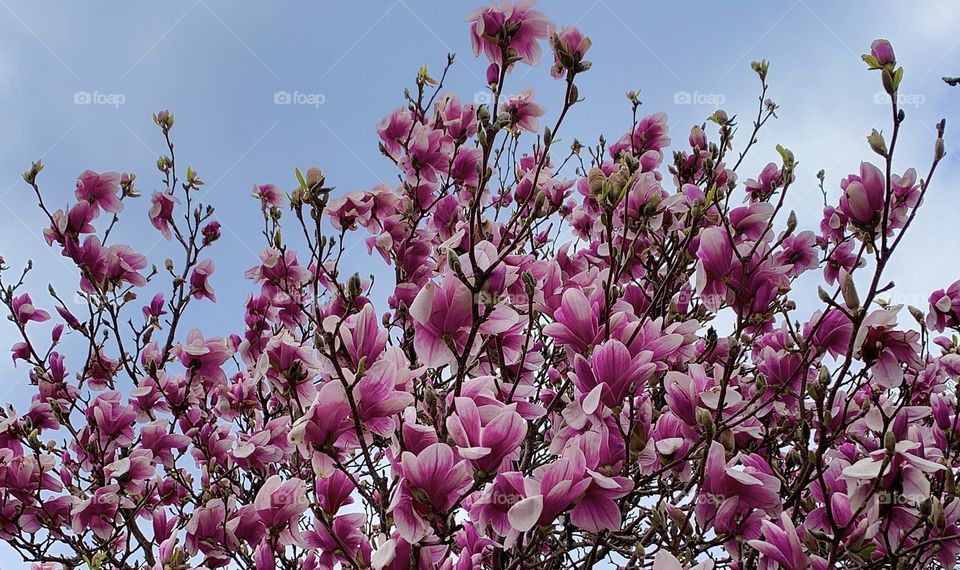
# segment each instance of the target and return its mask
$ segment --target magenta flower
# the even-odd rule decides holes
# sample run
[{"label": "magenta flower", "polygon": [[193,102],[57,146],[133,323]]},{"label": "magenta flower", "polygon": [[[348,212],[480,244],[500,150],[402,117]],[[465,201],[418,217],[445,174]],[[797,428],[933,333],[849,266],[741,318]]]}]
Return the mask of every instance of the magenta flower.
[{"label": "magenta flower", "polygon": [[960,325],[960,293],[960,281],[956,281],[945,290],[941,289],[932,293],[929,298],[929,309],[926,318],[927,327],[942,333],[947,327],[953,328]]},{"label": "magenta flower", "polygon": [[402,149],[409,137],[414,123],[413,115],[407,110],[400,108],[395,110],[388,116],[381,120],[377,130],[382,143],[390,156],[397,157],[401,154]]},{"label": "magenta flower", "polygon": [[840,200],[840,207],[844,214],[854,223],[868,231],[874,231],[881,219],[885,198],[885,189],[884,176],[880,169],[868,162],[861,163],[859,176],[851,174],[840,183],[844,193]]},{"label": "magenta flower", "polygon": [[764,167],[757,179],[748,179],[745,183],[745,189],[748,194],[749,200],[764,202],[769,200],[775,191],[779,188],[782,183],[782,177],[780,169],[776,164],[771,162]]},{"label": "magenta flower", "polygon": [[11,301],[15,320],[22,325],[24,325],[31,321],[38,322],[43,322],[49,320],[50,314],[44,310],[35,308],[30,295],[25,293],[25,294],[15,297]]},{"label": "magenta flower", "polygon": [[96,536],[103,540],[110,538],[113,532],[113,524],[119,510],[121,499],[118,485],[109,485],[98,488],[88,499],[76,502],[71,511],[72,523],[72,529],[75,533],[82,534],[89,530]]},{"label": "magenta flower", "polygon": [[457,461],[451,448],[444,443],[434,443],[415,455],[408,451],[403,452],[400,462],[400,467],[403,478],[392,499],[390,509],[394,516],[398,531],[404,539],[413,544],[417,543],[426,536],[430,528],[427,517],[433,518],[438,513],[445,513],[457,502],[469,485],[471,478],[464,461]]},{"label": "magenta flower", "polygon": [[216,241],[221,237],[221,227],[219,222],[215,220],[212,220],[203,227],[201,231],[203,238],[203,244],[207,245]]},{"label": "magenta flower", "polygon": [[105,279],[114,284],[119,285],[126,283],[139,287],[146,284],[146,278],[139,272],[147,267],[146,257],[142,254],[135,252],[130,246],[120,244],[111,246],[105,250],[102,260]]},{"label": "magenta flower", "polygon": [[644,386],[648,378],[656,372],[656,365],[650,362],[652,353],[644,350],[635,356],[618,340],[612,339],[598,346],[588,360],[577,354],[574,361],[575,377],[575,385],[583,396],[582,405],[585,413],[591,414],[598,409],[600,403],[611,409],[624,405],[626,399],[635,396]]},{"label": "magenta flower", "polygon": [[156,293],[149,304],[142,307],[143,318],[150,319],[158,318],[168,313],[164,309],[164,297],[162,293]]},{"label": "magenta flower", "polygon": [[281,540],[288,540],[300,536],[297,521],[309,505],[306,496],[306,484],[302,480],[295,478],[284,480],[278,475],[273,475],[266,480],[258,492],[253,504],[257,515],[266,527],[272,530],[284,530]]},{"label": "magenta flower", "polygon": [[415,183],[421,183],[428,182],[432,184],[438,183],[448,170],[453,153],[454,146],[452,137],[441,129],[434,129],[427,125],[415,124],[411,132],[407,151],[400,160],[400,166],[405,169],[408,182]]},{"label": "magenta flower", "polygon": [[[471,39],[475,56],[483,52],[492,63],[511,65],[515,59],[531,65],[537,65],[541,56],[541,49],[538,42],[547,38],[551,25],[544,14],[534,8],[532,0],[521,0],[512,4],[510,0],[503,0],[499,6],[495,4],[476,10],[469,15],[467,20],[471,23]],[[502,53],[505,46],[508,50],[506,56]]]},{"label": "magenta flower", "polygon": [[592,45],[591,40],[574,27],[565,27],[559,32],[552,34],[551,45],[554,55],[554,63],[551,69],[551,75],[555,78],[561,78],[566,70],[580,71],[582,69],[583,57]]},{"label": "magenta flower", "polygon": [[179,200],[169,192],[155,192],[151,198],[151,207],[148,213],[151,224],[161,232],[165,239],[169,240],[172,236],[170,229],[170,225],[175,205],[179,203]]},{"label": "magenta flower", "polygon": [[201,299],[206,298],[216,303],[216,296],[214,290],[210,284],[209,279],[212,275],[215,269],[215,265],[212,259],[207,259],[198,263],[192,270],[189,281],[190,281],[191,293],[195,299]]},{"label": "magenta flower", "polygon": [[787,276],[796,277],[805,272],[819,266],[819,260],[816,247],[816,235],[810,231],[804,231],[784,238],[781,244],[781,250],[776,257],[776,261],[781,265],[788,267]]},{"label": "magenta flower", "polygon": [[[473,320],[471,309],[472,297],[469,291],[454,275],[445,275],[438,287],[432,282],[427,282],[417,295],[410,307],[410,316],[422,326],[416,329],[414,343],[418,355],[425,365],[434,367],[455,363],[456,356],[447,343],[448,338],[458,350],[463,347],[469,334],[469,328]],[[487,314],[478,329],[487,334],[498,334],[507,330],[517,322],[518,316],[514,310],[506,306],[500,305]]]},{"label": "magenta flower", "polygon": [[450,416],[446,422],[449,435],[456,445],[459,455],[468,460],[474,469],[486,473],[493,473],[499,468],[502,462],[514,459],[518,456],[518,447],[527,432],[527,424],[515,410],[515,405],[502,406],[494,405],[478,406],[472,398],[458,396],[455,400],[456,413]]},{"label": "magenta flower", "polygon": [[701,232],[699,245],[696,254],[700,262],[697,266],[697,291],[701,296],[706,307],[712,310],[717,310],[726,298],[727,284],[723,281],[733,267],[734,259],[733,247],[726,229],[719,227],[710,227]]},{"label": "magenta flower", "polygon": [[780,508],[780,480],[771,473],[769,467],[757,456],[736,456],[729,461],[725,459],[724,447],[716,441],[711,444],[706,461],[704,480],[697,499],[696,516],[699,524],[705,528],[713,527],[720,533],[731,532],[738,523],[739,519],[757,509],[773,512]]},{"label": "magenta flower", "polygon": [[544,326],[544,333],[552,338],[557,342],[564,345],[577,352],[581,352],[601,339],[602,331],[599,324],[599,317],[596,306],[589,301],[583,291],[575,287],[564,290],[561,300],[560,306],[554,313],[555,322]]},{"label": "magenta flower", "polygon": [[226,375],[222,368],[223,364],[231,357],[232,351],[224,342],[222,338],[217,337],[205,338],[200,330],[194,329],[188,335],[186,344],[178,345],[173,352],[179,359],[182,365],[188,369],[193,376],[197,378],[206,385],[218,385],[226,382]]},{"label": "magenta flower", "polygon": [[101,208],[105,211],[116,214],[123,210],[123,203],[117,194],[121,177],[120,173],[110,172],[99,174],[90,170],[85,170],[78,179],[75,194],[77,200],[89,202],[94,208]]},{"label": "magenta flower", "polygon": [[290,429],[289,437],[291,442],[305,450],[318,449],[332,451],[337,444],[342,445],[347,442],[340,437],[354,426],[349,420],[351,406],[341,383],[334,381],[328,381],[322,385],[318,391],[315,402],[305,412]]},{"label": "magenta flower", "polygon": [[872,42],[871,47],[871,54],[875,59],[879,67],[896,66],[896,59],[894,51],[890,42],[884,39],[877,39]]},{"label": "magenta flower", "polygon": [[920,354],[920,333],[911,330],[905,331],[897,330],[897,314],[902,307],[899,305],[874,311],[867,315],[857,333],[854,345],[855,355],[862,359],[868,366],[872,366],[872,379],[882,387],[891,388],[900,386],[905,377],[903,365],[909,370],[917,370],[921,367]]},{"label": "magenta flower", "polygon": [[272,207],[282,208],[285,203],[285,199],[283,191],[278,187],[272,184],[255,185],[253,189],[253,197],[260,200],[262,209]]},{"label": "magenta flower", "polygon": [[788,513],[782,513],[780,519],[780,526],[766,520],[761,521],[763,540],[756,539],[748,541],[749,545],[760,552],[763,558],[771,560],[784,570],[806,570],[811,567],[815,570],[827,570],[827,561],[818,557],[809,558],[805,553],[796,529]]},{"label": "magenta flower", "polygon": [[529,530],[537,522],[542,504],[542,497],[537,494],[533,500],[513,511],[512,522],[510,513],[515,505],[526,499],[526,491],[528,484],[522,473],[501,471],[471,508],[471,517],[483,529],[489,528],[498,535],[507,538],[508,542],[515,538],[519,533]]},{"label": "magenta flower", "polygon": [[538,133],[539,129],[539,118],[545,114],[545,109],[533,100],[534,94],[532,89],[528,89],[518,95],[511,95],[501,107],[501,112],[507,114],[510,118],[509,124],[511,129],[518,132],[524,130],[533,133]]}]

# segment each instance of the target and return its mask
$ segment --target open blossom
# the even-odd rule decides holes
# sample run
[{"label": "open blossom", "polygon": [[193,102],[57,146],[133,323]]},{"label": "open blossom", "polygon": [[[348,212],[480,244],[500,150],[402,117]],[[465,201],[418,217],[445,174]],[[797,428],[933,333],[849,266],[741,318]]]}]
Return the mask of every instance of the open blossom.
[{"label": "open blossom", "polygon": [[583,57],[590,48],[592,44],[591,40],[582,34],[580,30],[574,27],[565,27],[560,31],[554,33],[551,39],[551,44],[554,55],[554,63],[551,69],[551,75],[556,78],[562,77],[565,70],[583,71]]},{"label": "open blossom", "polygon": [[956,281],[945,290],[941,289],[931,294],[929,298],[929,309],[926,319],[926,323],[928,327],[938,332],[942,332],[948,327],[955,327],[960,326],[960,281]]},{"label": "open blossom", "polygon": [[123,210],[123,204],[117,193],[119,186],[121,175],[115,172],[97,173],[88,169],[79,176],[77,183],[75,195],[78,200],[87,202],[96,208],[101,208],[105,211],[116,214]]},{"label": "open blossom", "polygon": [[543,116],[545,112],[544,108],[532,100],[534,96],[533,91],[529,89],[518,95],[511,95],[502,106],[501,111],[509,115],[511,127],[517,130],[525,130],[532,133],[537,133],[539,129],[539,117]]},{"label": "open blossom", "polygon": [[285,202],[284,192],[278,187],[271,184],[255,185],[253,191],[253,196],[261,201],[261,205],[265,208],[272,207],[282,208]]},{"label": "open blossom", "polygon": [[39,322],[43,322],[50,319],[50,314],[46,311],[35,308],[32,300],[29,294],[24,294],[12,299],[11,303],[14,313],[14,317],[17,322],[21,324],[25,324],[30,321]]},{"label": "open blossom", "polygon": [[214,271],[215,267],[214,263],[211,259],[206,259],[195,266],[190,275],[190,286],[194,297],[198,299],[206,298],[215,303],[216,299],[214,290],[210,284],[209,280]]},{"label": "open blossom", "polygon": [[180,200],[168,192],[155,192],[151,198],[151,208],[148,215],[152,225],[159,230],[164,237],[169,240],[172,236],[170,229],[174,207]]},{"label": "open blossom", "polygon": [[254,503],[257,515],[267,528],[274,529],[281,529],[293,536],[298,535],[297,520],[308,506],[306,499],[306,487],[305,482],[297,478],[284,480],[279,475],[273,475],[264,482],[257,494]]},{"label": "open blossom", "polygon": [[542,56],[539,41],[547,38],[551,24],[544,14],[533,7],[533,0],[520,0],[514,3],[509,0],[502,0],[499,5],[493,4],[489,7],[477,9],[468,16],[468,20],[471,24],[471,41],[475,54],[484,53],[494,64],[503,64],[505,59],[502,47],[508,47],[507,56],[514,57],[530,65],[536,65]]}]

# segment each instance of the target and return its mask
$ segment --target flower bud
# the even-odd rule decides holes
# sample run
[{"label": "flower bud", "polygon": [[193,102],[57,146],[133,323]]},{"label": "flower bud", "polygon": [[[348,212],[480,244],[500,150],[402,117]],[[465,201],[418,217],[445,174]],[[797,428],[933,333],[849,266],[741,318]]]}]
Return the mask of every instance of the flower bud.
[{"label": "flower bud", "polygon": [[887,157],[887,147],[882,135],[874,128],[871,133],[867,138],[867,140],[872,150],[882,157]]},{"label": "flower bud", "polygon": [[875,58],[876,62],[880,67],[893,66],[896,64],[896,60],[895,53],[889,41],[884,39],[878,39],[871,43],[871,55]]},{"label": "flower bud", "polygon": [[841,269],[840,274],[840,278],[841,292],[847,307],[852,310],[859,309],[860,307],[860,300],[851,274],[846,271]]}]

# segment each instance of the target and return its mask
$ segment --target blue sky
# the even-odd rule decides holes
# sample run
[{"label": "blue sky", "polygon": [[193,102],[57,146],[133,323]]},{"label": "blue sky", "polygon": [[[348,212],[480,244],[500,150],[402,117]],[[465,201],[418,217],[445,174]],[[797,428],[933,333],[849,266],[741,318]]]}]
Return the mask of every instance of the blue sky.
[{"label": "blue sky", "polygon": [[[145,197],[162,185],[154,165],[163,141],[149,116],[166,107],[176,114],[175,139],[179,162],[196,167],[207,184],[203,198],[217,207],[225,235],[216,247],[218,304],[193,317],[211,333],[224,334],[239,329],[246,288],[233,286],[263,245],[254,232],[260,212],[249,194],[254,182],[293,187],[293,166],[319,165],[339,194],[396,179],[390,163],[378,154],[375,126],[396,105],[422,63],[439,73],[449,50],[458,54],[447,85],[466,100],[481,90],[486,62],[473,58],[464,19],[475,3],[403,1],[303,3],[203,0],[157,4],[120,2],[60,3],[0,0],[0,99],[4,134],[0,143],[0,253],[14,269],[33,259],[32,290],[43,292],[47,281],[68,292],[77,280],[57,252],[47,248],[40,233],[43,220],[19,174],[36,158],[43,157],[42,189],[52,205],[67,204],[77,175],[85,169],[135,172]],[[753,177],[766,162],[776,160],[776,142],[793,149],[800,164],[791,202],[804,229],[818,225],[821,200],[814,173],[824,167],[832,200],[839,194],[839,179],[874,157],[864,140],[873,127],[889,132],[888,106],[876,103],[881,81],[858,59],[875,37],[890,38],[906,71],[902,89],[908,120],[903,129],[897,171],[913,166],[925,174],[932,150],[934,122],[947,116],[946,150],[958,147],[960,89],[943,85],[941,75],[960,75],[960,12],[950,0],[915,5],[899,2],[683,2],[661,3],[598,0],[594,2],[541,2],[539,7],[560,25],[575,24],[593,39],[592,68],[578,83],[585,102],[574,109],[560,136],[594,142],[598,133],[614,140],[629,127],[628,90],[641,89],[642,112],[667,111],[675,141],[684,140],[690,127],[713,112],[715,101],[730,114],[739,114],[745,129],[755,112],[758,81],[748,66],[754,58],[771,60],[769,96],[781,106],[779,119],[768,124],[740,177]],[[941,230],[956,221],[958,159],[951,154],[943,163],[919,221],[889,273],[897,278],[897,301],[924,305],[927,294],[960,276],[957,232]],[[128,206],[121,236],[162,263],[166,246],[147,221],[148,198]],[[561,85],[549,77],[547,59],[535,70],[518,69],[509,79],[513,92],[531,86],[553,117],[562,96]],[[24,368],[13,368],[6,357],[0,360],[0,398],[24,410],[31,394]],[[379,259],[365,260],[361,244],[350,268],[365,274],[374,271]],[[0,544],[0,568],[20,567],[8,549]],[[0,325],[0,346],[15,342],[11,326]],[[285,91],[304,104],[276,104],[276,93]],[[34,301],[49,308],[46,296],[38,292]]]}]

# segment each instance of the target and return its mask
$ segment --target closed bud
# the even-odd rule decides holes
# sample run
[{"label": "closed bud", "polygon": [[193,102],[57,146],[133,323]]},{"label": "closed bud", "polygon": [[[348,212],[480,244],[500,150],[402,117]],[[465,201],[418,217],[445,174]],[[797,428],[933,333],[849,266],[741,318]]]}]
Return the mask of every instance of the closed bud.
[{"label": "closed bud", "polygon": [[895,451],[897,441],[896,440],[896,436],[891,431],[887,431],[884,435],[884,447],[887,452],[891,454]]},{"label": "closed bud", "polygon": [[921,327],[925,327],[925,317],[922,311],[915,306],[909,305],[908,310],[913,317],[916,321]]},{"label": "closed bud", "polygon": [[361,293],[361,281],[360,277],[358,273],[354,273],[348,280],[348,293],[354,298],[358,297]]},{"label": "closed bud", "polygon": [[798,220],[795,211],[791,210],[788,216],[787,223],[787,227],[786,231],[788,235],[793,233],[797,226]]},{"label": "closed bud", "polygon": [[867,140],[872,150],[882,157],[887,157],[888,151],[883,136],[874,128],[871,133],[867,138]]},{"label": "closed bud", "polygon": [[840,278],[841,292],[847,307],[852,310],[860,309],[860,300],[851,274],[841,269],[840,274]]}]

